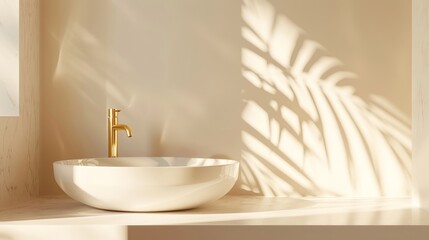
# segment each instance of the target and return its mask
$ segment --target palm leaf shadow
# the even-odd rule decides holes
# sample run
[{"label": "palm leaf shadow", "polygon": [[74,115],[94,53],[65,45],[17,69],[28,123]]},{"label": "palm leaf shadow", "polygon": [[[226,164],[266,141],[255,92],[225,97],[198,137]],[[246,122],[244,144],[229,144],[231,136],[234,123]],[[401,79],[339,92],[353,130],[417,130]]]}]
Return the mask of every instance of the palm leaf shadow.
[{"label": "palm leaf shadow", "polygon": [[400,195],[408,195],[410,187],[411,135],[409,120],[400,117],[397,109],[384,107],[377,101],[384,98],[370,94],[367,89],[357,89],[353,82],[357,81],[358,76],[347,69],[343,64],[286,17],[276,12],[274,6],[267,1],[257,0],[243,0],[242,11],[243,22],[242,31],[243,44],[242,55],[243,94],[242,131],[243,148],[242,153],[241,185],[243,189],[267,196],[350,195],[365,196]]}]

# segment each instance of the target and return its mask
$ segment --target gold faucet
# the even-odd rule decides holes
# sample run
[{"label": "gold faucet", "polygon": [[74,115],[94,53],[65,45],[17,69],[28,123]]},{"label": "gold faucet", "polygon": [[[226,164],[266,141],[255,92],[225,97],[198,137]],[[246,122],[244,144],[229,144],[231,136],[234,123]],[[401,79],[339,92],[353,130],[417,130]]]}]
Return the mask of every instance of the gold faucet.
[{"label": "gold faucet", "polygon": [[125,130],[127,134],[128,137],[132,137],[131,130],[127,125],[122,124],[118,124],[118,113],[121,110],[117,109],[109,108],[108,111],[108,156],[114,158],[118,157],[118,139],[117,132],[120,130]]}]

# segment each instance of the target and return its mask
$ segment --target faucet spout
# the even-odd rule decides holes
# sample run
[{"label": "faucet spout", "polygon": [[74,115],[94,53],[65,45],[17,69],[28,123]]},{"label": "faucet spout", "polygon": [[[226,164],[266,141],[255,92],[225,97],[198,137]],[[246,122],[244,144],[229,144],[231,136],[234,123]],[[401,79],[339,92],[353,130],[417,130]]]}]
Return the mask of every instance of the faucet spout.
[{"label": "faucet spout", "polygon": [[132,132],[130,128],[131,127],[126,126],[128,125],[122,124],[116,124],[118,125],[114,125],[113,128],[115,130],[122,130],[126,131],[126,133],[128,137],[132,137]]},{"label": "faucet spout", "polygon": [[117,133],[119,130],[123,130],[127,132],[126,133],[128,137],[132,137],[132,133],[131,128],[124,124],[118,124],[118,113],[121,111],[118,109],[114,109],[110,108],[112,109],[108,109],[108,156],[114,158],[118,157],[118,137]]}]

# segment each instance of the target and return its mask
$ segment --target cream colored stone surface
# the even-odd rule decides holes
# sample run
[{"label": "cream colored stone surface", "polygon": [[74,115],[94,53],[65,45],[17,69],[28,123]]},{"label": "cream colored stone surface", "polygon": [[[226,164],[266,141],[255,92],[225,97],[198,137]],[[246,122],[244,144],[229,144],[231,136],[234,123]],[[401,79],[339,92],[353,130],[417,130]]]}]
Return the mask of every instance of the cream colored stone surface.
[{"label": "cream colored stone surface", "polygon": [[0,206],[6,205],[29,199],[34,196],[38,195],[39,186],[38,182],[39,170],[38,166],[39,160],[40,134],[39,130],[40,118],[39,110],[40,100],[39,61],[39,0],[21,0],[20,5],[20,113],[19,117],[0,117]]},{"label": "cream colored stone surface", "polygon": [[168,212],[134,213],[101,210],[89,207],[69,198],[61,197],[39,198],[12,208],[4,209],[0,212],[0,225],[7,225],[87,225],[134,225],[138,226],[157,225],[286,225],[379,225],[429,225],[429,213],[418,209],[413,206],[410,198],[389,198],[367,199],[335,198],[272,198],[249,196],[225,196],[224,198],[196,209]]},{"label": "cream colored stone surface", "polygon": [[319,239],[335,240],[346,239],[356,240],[361,239],[400,240],[405,239],[426,240],[429,233],[429,213],[413,207],[411,198],[346,199],[348,198],[272,198],[249,196],[227,196],[220,200],[200,208],[182,211],[150,213],[132,213],[104,211],[88,207],[68,198],[60,197],[40,198],[0,211],[0,238],[22,240],[32,239],[57,240],[59,235],[63,239],[99,239],[124,240],[157,239],[161,240],[178,239],[252,239],[269,239],[278,240],[287,238],[304,240]]}]

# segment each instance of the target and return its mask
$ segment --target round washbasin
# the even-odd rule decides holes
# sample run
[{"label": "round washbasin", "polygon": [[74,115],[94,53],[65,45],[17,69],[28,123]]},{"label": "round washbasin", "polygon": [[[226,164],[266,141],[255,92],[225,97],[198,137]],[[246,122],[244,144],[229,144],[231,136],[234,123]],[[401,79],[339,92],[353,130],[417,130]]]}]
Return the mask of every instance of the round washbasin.
[{"label": "round washbasin", "polygon": [[62,190],[72,198],[87,205],[101,209],[121,211],[169,211],[193,208],[218,199],[225,195],[232,187],[237,180],[239,168],[239,163],[234,160],[198,158],[150,157],[120,158],[101,158],[81,159],[57,161],[53,163],[55,180]]}]

